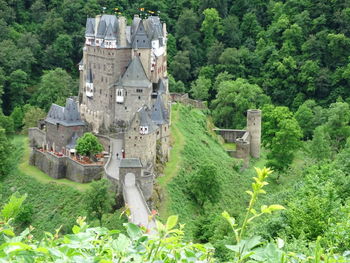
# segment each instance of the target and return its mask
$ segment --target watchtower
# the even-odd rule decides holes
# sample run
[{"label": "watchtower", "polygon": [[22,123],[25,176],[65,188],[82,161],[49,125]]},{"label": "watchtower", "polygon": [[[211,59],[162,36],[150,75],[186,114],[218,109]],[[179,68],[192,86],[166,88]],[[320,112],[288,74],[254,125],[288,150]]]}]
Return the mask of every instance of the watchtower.
[{"label": "watchtower", "polygon": [[261,110],[254,109],[250,109],[247,113],[247,131],[249,132],[250,136],[250,152],[251,156],[255,158],[259,158],[260,157],[261,137]]}]

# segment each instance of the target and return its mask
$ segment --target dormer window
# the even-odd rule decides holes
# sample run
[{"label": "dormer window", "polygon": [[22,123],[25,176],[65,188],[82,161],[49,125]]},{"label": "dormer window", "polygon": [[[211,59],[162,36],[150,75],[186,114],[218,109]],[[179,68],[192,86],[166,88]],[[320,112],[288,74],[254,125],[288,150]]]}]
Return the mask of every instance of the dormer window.
[{"label": "dormer window", "polygon": [[121,104],[124,103],[124,90],[122,89],[116,89],[116,102]]},{"label": "dormer window", "polygon": [[148,134],[148,126],[140,126],[140,134],[144,134],[142,135],[147,134]]}]

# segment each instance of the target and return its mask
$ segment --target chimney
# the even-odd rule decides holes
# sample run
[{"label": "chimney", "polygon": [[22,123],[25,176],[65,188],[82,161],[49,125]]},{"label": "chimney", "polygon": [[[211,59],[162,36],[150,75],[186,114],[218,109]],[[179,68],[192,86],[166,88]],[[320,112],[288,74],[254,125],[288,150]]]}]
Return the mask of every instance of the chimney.
[{"label": "chimney", "polygon": [[124,16],[120,16],[119,19],[119,31],[120,39],[120,43],[119,43],[121,47],[126,47],[127,43],[126,42],[126,18]]}]

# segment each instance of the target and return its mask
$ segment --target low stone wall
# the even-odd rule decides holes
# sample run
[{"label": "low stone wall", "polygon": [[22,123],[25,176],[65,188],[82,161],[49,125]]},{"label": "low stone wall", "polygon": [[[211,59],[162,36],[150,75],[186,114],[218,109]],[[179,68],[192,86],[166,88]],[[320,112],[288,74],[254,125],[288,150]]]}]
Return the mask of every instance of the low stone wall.
[{"label": "low stone wall", "polygon": [[38,129],[40,128],[35,127],[33,128],[29,128],[28,131],[29,143],[31,147],[41,147],[46,144],[46,135],[45,131]]},{"label": "low stone wall", "polygon": [[216,132],[224,138],[225,142],[232,143],[236,143],[236,141],[238,138],[242,138],[246,132],[246,130],[228,129],[214,129],[215,133]]},{"label": "low stone wall", "polygon": [[153,181],[154,175],[151,173],[144,173],[143,176],[140,177],[139,181],[139,185],[142,191],[143,195],[145,198],[145,200],[149,200],[151,198],[153,191],[153,187],[154,179]]},{"label": "low stone wall", "polygon": [[49,152],[42,152],[37,149],[33,148],[31,154],[29,163],[34,166],[38,167],[39,169],[53,178],[58,179],[66,178],[79,183],[85,183],[100,179],[103,173],[103,165],[84,165],[79,163],[68,157],[64,156],[60,157],[53,154]]},{"label": "low stone wall", "polygon": [[196,108],[203,109],[207,109],[207,108],[206,104],[202,101],[191,99],[189,97],[187,93],[170,93],[170,97],[172,102],[178,102],[182,103],[186,105],[190,105]]},{"label": "low stone wall", "polygon": [[70,158],[66,158],[66,178],[76,182],[82,183],[86,183],[90,182],[94,180],[98,180],[102,177],[103,171],[103,166],[101,165],[85,165],[81,164]]},{"label": "low stone wall", "polygon": [[30,160],[30,164],[37,167],[42,171],[47,174],[51,177],[57,179],[65,178],[66,170],[66,157],[62,157],[56,156],[48,152],[42,152],[34,148],[31,153]]}]

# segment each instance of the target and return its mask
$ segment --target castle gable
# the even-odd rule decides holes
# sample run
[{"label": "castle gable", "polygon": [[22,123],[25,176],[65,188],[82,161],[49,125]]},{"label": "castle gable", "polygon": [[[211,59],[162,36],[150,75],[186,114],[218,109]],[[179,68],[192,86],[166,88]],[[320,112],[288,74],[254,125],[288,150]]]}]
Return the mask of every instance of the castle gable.
[{"label": "castle gable", "polygon": [[122,86],[131,87],[139,87],[148,88],[151,84],[151,83],[147,77],[144,69],[140,59],[138,56],[135,56],[130,63],[127,68],[127,69],[123,75],[119,84]]},{"label": "castle gable", "polygon": [[57,125],[55,124],[60,124],[64,126],[82,126],[86,124],[81,120],[81,119],[76,102],[73,99],[69,98],[66,100],[66,104],[65,107],[60,106],[56,104],[52,104],[52,105],[46,118],[45,121],[52,124]]}]

